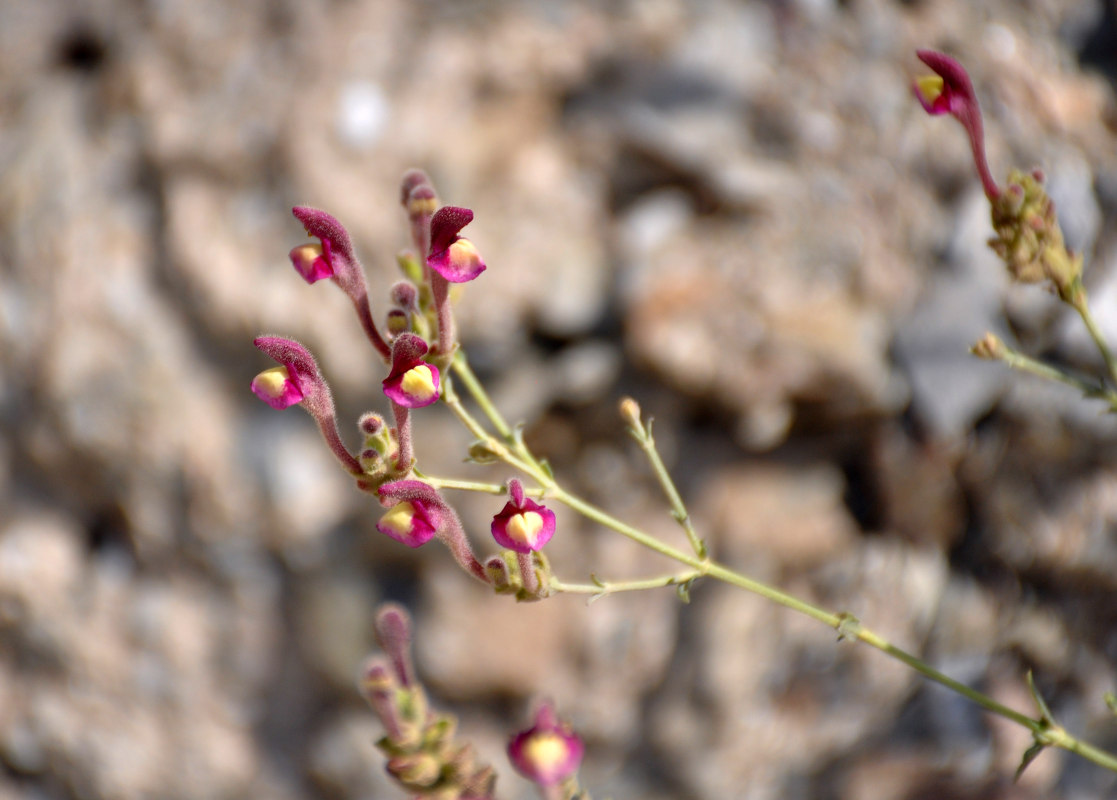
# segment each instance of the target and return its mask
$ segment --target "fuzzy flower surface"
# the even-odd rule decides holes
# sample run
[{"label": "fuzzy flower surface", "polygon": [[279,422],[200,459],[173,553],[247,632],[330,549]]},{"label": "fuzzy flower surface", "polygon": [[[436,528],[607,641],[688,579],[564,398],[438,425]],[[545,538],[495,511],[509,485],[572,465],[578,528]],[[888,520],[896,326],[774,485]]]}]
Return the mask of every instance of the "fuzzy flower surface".
[{"label": "fuzzy flower surface", "polygon": [[584,744],[568,725],[559,722],[550,703],[545,703],[537,712],[533,727],[514,736],[509,742],[508,753],[511,762],[517,771],[526,778],[541,786],[556,786],[569,778],[577,772],[584,754]]},{"label": "fuzzy flower surface", "polygon": [[452,206],[445,206],[437,210],[431,219],[431,235],[430,254],[427,260],[430,267],[451,283],[461,283],[473,280],[485,270],[486,266],[477,249],[471,241],[459,235],[460,230],[471,222],[474,215],[470,209]]},{"label": "fuzzy flower surface", "polygon": [[524,496],[522,485],[516,480],[510,480],[509,485],[510,500],[494,518],[491,525],[491,531],[494,538],[501,546],[523,554],[540,550],[552,537],[555,531],[555,515],[550,509]]},{"label": "fuzzy flower surface", "polygon": [[440,397],[440,374],[437,367],[424,361],[423,357],[429,349],[425,341],[417,335],[405,332],[398,335],[392,345],[392,366],[389,376],[383,380],[383,392],[395,403],[406,408],[419,408],[434,404]]},{"label": "fuzzy flower surface", "polygon": [[256,347],[277,361],[281,365],[263,371],[252,380],[251,389],[259,398],[274,408],[282,409],[305,401],[308,409],[313,413],[316,407],[327,403],[332,407],[332,402],[329,398],[329,391],[313,357],[307,349],[297,342],[283,337],[261,336],[254,340]]},{"label": "fuzzy flower surface", "polygon": [[437,528],[428,505],[420,500],[400,502],[387,511],[376,524],[377,530],[395,540],[413,548],[420,547],[436,535]]},{"label": "fuzzy flower surface", "polygon": [[1001,193],[992,176],[985,155],[982,115],[973,84],[967,72],[958,61],[942,53],[929,50],[918,50],[917,57],[935,73],[918,78],[913,87],[916,97],[927,112],[933,115],[949,114],[959,121],[966,131],[970,140],[975,165],[987,196],[991,201]]},{"label": "fuzzy flower surface", "polygon": [[444,502],[433,487],[419,480],[406,479],[384,484],[379,488],[378,493],[382,506],[389,508],[376,525],[378,531],[410,547],[418,547],[430,540],[450,522],[448,510]]}]

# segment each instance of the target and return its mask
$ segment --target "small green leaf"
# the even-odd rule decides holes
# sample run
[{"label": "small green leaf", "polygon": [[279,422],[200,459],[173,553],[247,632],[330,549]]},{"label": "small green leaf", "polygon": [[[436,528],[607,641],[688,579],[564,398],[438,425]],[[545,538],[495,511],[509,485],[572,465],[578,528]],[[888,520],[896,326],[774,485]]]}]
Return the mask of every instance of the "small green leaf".
[{"label": "small green leaf", "polygon": [[1017,782],[1026,768],[1031,764],[1045,748],[1044,744],[1037,742],[1027,749],[1023,755],[1022,760],[1015,773],[1013,782]]},{"label": "small green leaf", "polygon": [[693,581],[689,579],[688,581],[678,584],[676,588],[676,592],[679,598],[683,603],[688,604],[690,603],[690,588]]},{"label": "small green leaf", "polygon": [[1027,685],[1040,713],[1041,720],[1053,726],[1056,724],[1051,711],[1047,704],[1036,688],[1032,672],[1030,669],[1026,675]]}]

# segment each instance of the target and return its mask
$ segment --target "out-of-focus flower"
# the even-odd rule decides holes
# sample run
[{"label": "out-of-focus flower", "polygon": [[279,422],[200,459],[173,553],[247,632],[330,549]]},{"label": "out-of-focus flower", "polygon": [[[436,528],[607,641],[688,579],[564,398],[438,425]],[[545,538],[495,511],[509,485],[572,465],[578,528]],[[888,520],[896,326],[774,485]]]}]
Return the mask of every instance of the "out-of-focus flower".
[{"label": "out-of-focus flower", "polygon": [[491,532],[498,544],[519,553],[526,553],[539,550],[551,539],[555,530],[555,515],[550,509],[524,496],[522,485],[514,479],[509,482],[510,500],[494,518],[491,525]]},{"label": "out-of-focus flower", "polygon": [[459,236],[459,232],[473,219],[473,212],[469,209],[451,206],[445,206],[436,211],[431,220],[431,241],[428,265],[450,283],[459,283],[471,281],[487,268],[476,247],[466,238]]},{"label": "out-of-focus flower", "polygon": [[957,119],[965,129],[970,139],[975,165],[987,197],[992,201],[999,196],[1000,190],[993,178],[989,169],[984,147],[982,115],[971,79],[959,62],[944,54],[929,50],[918,50],[916,56],[936,73],[918,78],[913,88],[916,96],[927,112],[934,115],[948,113]]},{"label": "out-of-focus flower", "polygon": [[558,721],[552,705],[548,702],[542,705],[536,715],[533,727],[514,736],[509,742],[508,752],[511,763],[521,775],[541,786],[554,786],[570,778],[577,772],[584,754],[584,744],[568,725]]}]

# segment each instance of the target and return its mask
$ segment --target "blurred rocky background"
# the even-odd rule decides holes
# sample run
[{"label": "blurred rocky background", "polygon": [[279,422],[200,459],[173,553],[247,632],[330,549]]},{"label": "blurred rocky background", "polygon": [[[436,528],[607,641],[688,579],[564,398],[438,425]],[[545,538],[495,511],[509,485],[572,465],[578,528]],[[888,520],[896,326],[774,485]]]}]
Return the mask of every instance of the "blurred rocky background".
[{"label": "blurred rocky background", "polygon": [[[288,208],[299,202],[327,208],[351,228],[381,304],[406,236],[396,182],[408,166],[427,168],[445,200],[477,211],[469,232],[491,267],[460,301],[461,330],[477,370],[571,487],[671,541],[683,541],[614,409],[625,392],[641,401],[699,525],[720,559],[861,619],[954,675],[1029,713],[1028,669],[1065,726],[1113,750],[1117,724],[1101,698],[1117,684],[1117,422],[1068,390],[967,357],[966,346],[993,328],[1031,352],[1087,372],[1100,366],[1081,328],[1042,289],[1011,287],[983,243],[990,226],[961,128],[923,114],[909,92],[918,46],[949,50],[970,67],[984,107],[993,172],[1042,165],[1109,335],[1117,340],[1117,8],[1113,0],[768,0],[430,1],[418,0],[6,0],[0,13],[0,799],[396,798],[371,743],[382,733],[354,690],[378,600],[402,600],[417,616],[420,669],[440,703],[499,771],[502,798],[533,796],[504,761],[504,737],[527,722],[532,698],[548,694],[589,741],[583,779],[596,797],[871,800],[1115,797],[1115,776],[1063,753],[1044,753],[1014,785],[1011,776],[1030,737],[810,621],[718,584],[699,584],[687,606],[669,592],[517,605],[471,582],[436,545],[412,552],[374,532],[377,509],[337,470],[304,413],[272,411],[248,393],[248,380],[268,364],[250,345],[260,331],[294,336],[313,348],[335,390],[348,434],[360,411],[384,408],[380,369],[342,295],[326,283],[307,287],[285,260],[304,235]],[[657,575],[671,567],[566,513],[548,553],[565,579]],[[466,438],[439,408],[419,412],[421,465],[431,473],[505,479],[459,463]],[[461,510],[482,549],[495,498],[461,497]]]}]

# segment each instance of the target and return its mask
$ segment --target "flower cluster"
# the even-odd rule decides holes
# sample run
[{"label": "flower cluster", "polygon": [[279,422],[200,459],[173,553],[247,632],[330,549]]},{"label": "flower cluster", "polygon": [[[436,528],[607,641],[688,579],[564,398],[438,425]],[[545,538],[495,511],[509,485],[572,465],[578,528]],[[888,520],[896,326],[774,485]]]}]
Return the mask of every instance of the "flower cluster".
[{"label": "flower cluster", "polygon": [[[406,279],[390,288],[391,307],[381,328],[371,309],[365,276],[348,230],[333,216],[316,208],[297,206],[292,213],[316,241],[291,248],[289,258],[297,273],[310,284],[329,279],[351,299],[368,340],[389,368],[381,386],[396,424],[389,428],[379,414],[367,413],[358,422],[364,445],[354,455],[342,441],[329,388],[309,350],[292,340],[274,336],[259,337],[255,345],[280,364],[258,374],[250,385],[255,394],[277,410],[300,404],[317,422],[331,450],[363,490],[374,493],[387,510],[375,527],[382,533],[407,546],[419,547],[434,538],[442,539],[464,570],[504,592],[512,585],[527,596],[538,597],[546,590],[531,559],[515,561],[515,569],[502,573],[478,562],[456,512],[434,486],[416,476],[412,439],[412,412],[438,403],[456,351],[449,285],[475,280],[487,267],[476,246],[460,233],[474,218],[471,209],[440,205],[429,178],[420,170],[409,170],[401,183],[401,202],[408,217],[414,253],[403,253],[398,260]],[[512,479],[508,485],[510,500],[493,518],[491,533],[497,543],[520,557],[540,550],[555,533],[555,514],[543,504],[526,498],[520,482]]]}]

